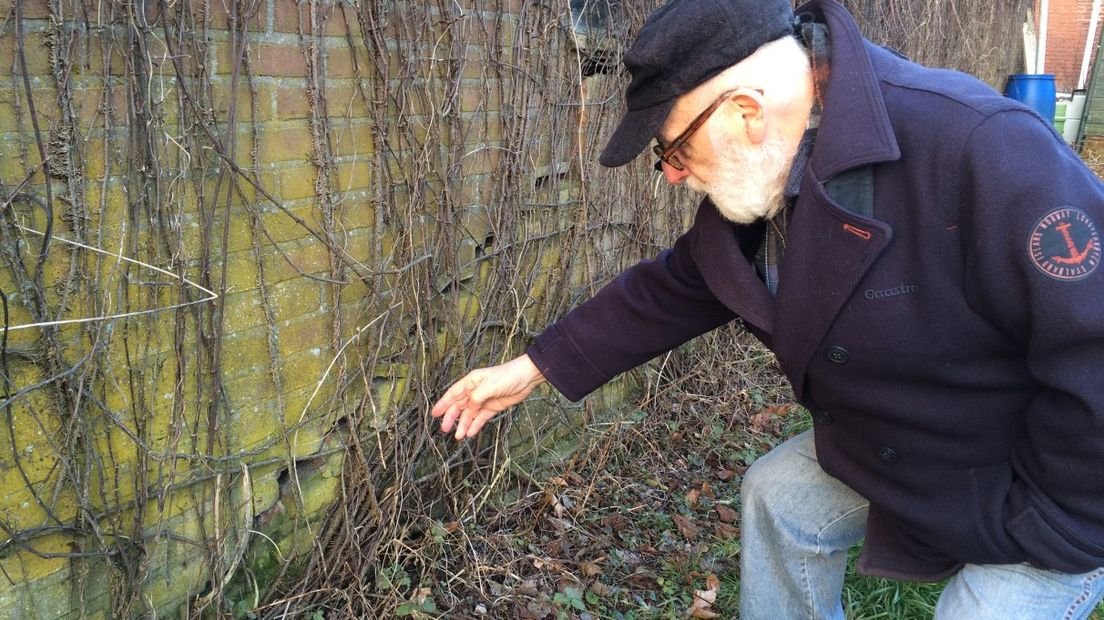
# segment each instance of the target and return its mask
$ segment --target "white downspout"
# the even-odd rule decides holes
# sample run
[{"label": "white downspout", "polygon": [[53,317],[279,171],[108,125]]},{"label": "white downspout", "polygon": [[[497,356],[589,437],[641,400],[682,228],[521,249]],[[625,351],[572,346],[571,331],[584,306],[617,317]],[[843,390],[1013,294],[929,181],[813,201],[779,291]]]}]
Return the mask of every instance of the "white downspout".
[{"label": "white downspout", "polygon": [[1049,9],[1049,0],[1040,0],[1040,21],[1037,54],[1037,60],[1035,70],[1037,74],[1045,74],[1045,63],[1048,23]]},{"label": "white downspout", "polygon": [[1102,0],[1093,0],[1090,18],[1089,31],[1086,39],[1081,68],[1077,84],[1077,90],[1084,90],[1087,80],[1090,62],[1093,50],[1096,44],[1096,35],[1100,14]]}]

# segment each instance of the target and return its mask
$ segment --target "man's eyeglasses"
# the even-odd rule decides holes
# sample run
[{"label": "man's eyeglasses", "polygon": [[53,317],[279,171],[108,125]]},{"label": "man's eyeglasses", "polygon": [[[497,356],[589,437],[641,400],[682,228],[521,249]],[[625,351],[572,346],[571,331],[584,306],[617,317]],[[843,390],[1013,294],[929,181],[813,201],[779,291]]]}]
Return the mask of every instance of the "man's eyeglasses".
[{"label": "man's eyeglasses", "polygon": [[[742,87],[738,87],[724,92],[707,108],[695,118],[685,130],[668,145],[664,145],[663,141],[657,136],[656,140],[657,144],[653,146],[653,151],[660,161],[667,164],[680,171],[686,168],[676,154],[695,132],[702,127],[709,118],[720,106],[726,100]],[[751,89],[761,94],[765,92],[761,89]],[[660,165],[657,164],[657,171]]]}]

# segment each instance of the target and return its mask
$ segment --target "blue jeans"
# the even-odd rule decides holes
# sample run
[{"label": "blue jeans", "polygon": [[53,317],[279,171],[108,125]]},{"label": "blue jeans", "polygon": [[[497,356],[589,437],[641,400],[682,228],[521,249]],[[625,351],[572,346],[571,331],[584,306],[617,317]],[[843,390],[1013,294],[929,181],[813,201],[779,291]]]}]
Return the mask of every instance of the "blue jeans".
[{"label": "blue jeans", "polygon": [[[869,503],[849,487],[820,470],[811,430],[788,440],[755,462],[746,473],[742,487],[741,612],[742,620],[782,620],[812,618],[844,619],[841,597],[848,549],[862,541]],[[996,565],[967,565],[949,580],[940,597],[935,612],[936,620],[1049,620],[1086,619],[1104,595],[1104,567],[1078,575],[1038,569],[1026,564]]]}]

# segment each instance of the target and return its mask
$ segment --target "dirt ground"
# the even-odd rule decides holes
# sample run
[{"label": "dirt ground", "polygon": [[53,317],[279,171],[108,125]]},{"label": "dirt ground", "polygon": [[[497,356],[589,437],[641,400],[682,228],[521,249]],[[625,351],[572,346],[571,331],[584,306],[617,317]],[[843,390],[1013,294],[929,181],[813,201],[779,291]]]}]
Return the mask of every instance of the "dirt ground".
[{"label": "dirt ground", "polygon": [[[447,604],[447,618],[499,618],[544,619],[736,617],[738,594],[739,527],[737,509],[740,476],[755,458],[807,424],[807,415],[789,403],[790,394],[770,354],[749,336],[734,329],[720,331],[695,346],[672,355],[663,366],[677,381],[661,381],[638,406],[590,429],[582,450],[541,479],[540,490],[487,511],[478,523],[438,523],[430,527],[442,551],[437,558],[452,557],[455,566],[446,570],[450,601],[440,600],[439,590],[427,591],[422,601],[411,599],[401,613],[432,618]],[[718,347],[734,352],[722,366],[694,353]]]}]

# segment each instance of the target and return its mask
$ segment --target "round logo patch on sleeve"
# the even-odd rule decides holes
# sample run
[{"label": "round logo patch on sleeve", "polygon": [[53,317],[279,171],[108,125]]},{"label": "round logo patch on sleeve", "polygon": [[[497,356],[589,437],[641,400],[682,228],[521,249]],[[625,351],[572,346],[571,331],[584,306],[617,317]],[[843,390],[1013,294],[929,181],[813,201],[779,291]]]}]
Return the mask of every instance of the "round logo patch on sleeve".
[{"label": "round logo patch on sleeve", "polygon": [[1051,278],[1068,281],[1081,279],[1090,275],[1101,264],[1102,246],[1100,234],[1091,218],[1083,212],[1073,207],[1061,207],[1046,214],[1035,226],[1029,239],[1029,251],[1032,262],[1038,269]]}]

